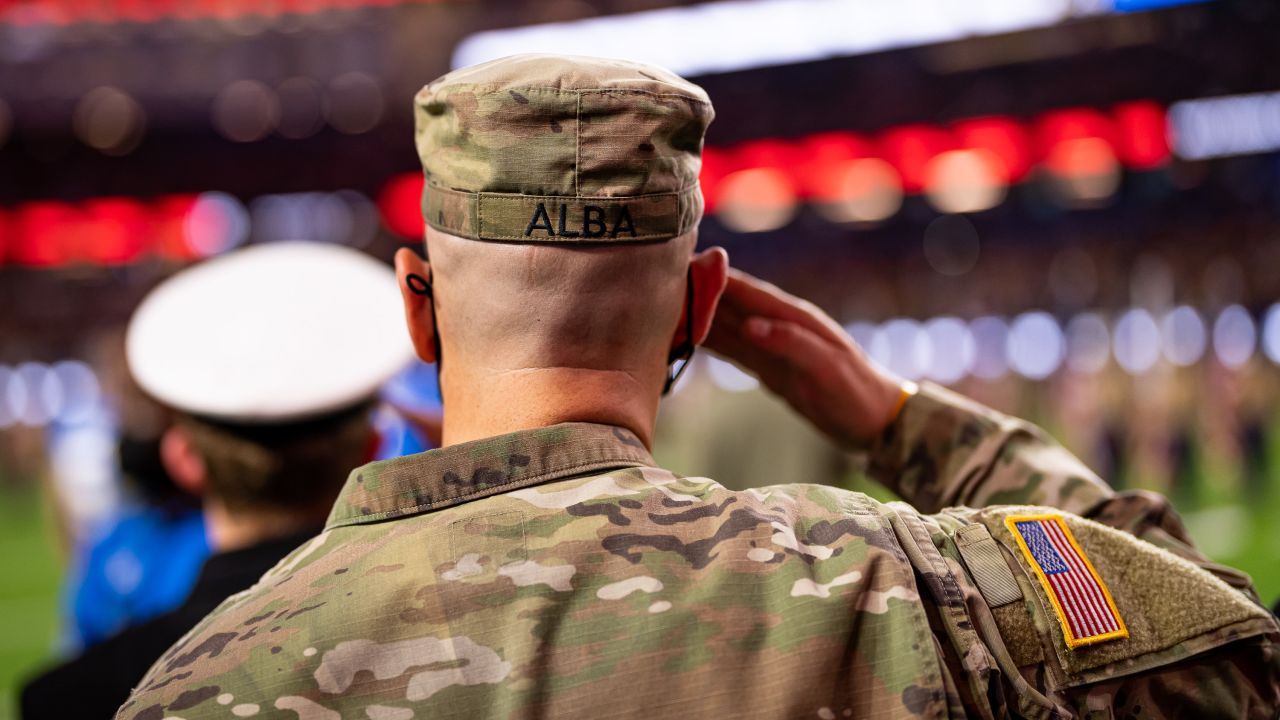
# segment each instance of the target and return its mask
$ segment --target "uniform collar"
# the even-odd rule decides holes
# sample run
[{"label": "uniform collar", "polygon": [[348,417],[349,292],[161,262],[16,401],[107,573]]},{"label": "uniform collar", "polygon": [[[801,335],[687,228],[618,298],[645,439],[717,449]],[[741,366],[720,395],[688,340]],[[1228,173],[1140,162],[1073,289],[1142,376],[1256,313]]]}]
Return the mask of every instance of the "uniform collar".
[{"label": "uniform collar", "polygon": [[585,423],[569,423],[511,433],[407,456],[369,463],[352,471],[327,521],[326,528],[372,522],[437,510],[540,483],[617,468],[655,465],[651,455],[633,432],[616,426]]}]

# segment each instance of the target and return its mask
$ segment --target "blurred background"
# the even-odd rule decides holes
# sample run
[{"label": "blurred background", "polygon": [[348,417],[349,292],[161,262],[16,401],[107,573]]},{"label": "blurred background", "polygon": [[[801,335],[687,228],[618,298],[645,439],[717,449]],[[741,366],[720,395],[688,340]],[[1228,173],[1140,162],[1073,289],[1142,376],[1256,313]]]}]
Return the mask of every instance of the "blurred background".
[{"label": "blurred background", "polygon": [[[178,269],[247,244],[294,240],[347,244],[384,260],[421,237],[421,175],[413,147],[411,97],[424,83],[457,66],[526,51],[574,52],[657,62],[704,85],[716,105],[701,177],[708,208],[700,242],[727,247],[734,264],[815,301],[837,318],[874,358],[904,377],[936,381],[1043,425],[1116,486],[1169,493],[1206,553],[1250,572],[1268,602],[1280,588],[1280,338],[1280,6],[1268,1],[1068,0],[810,0],[439,2],[372,0],[0,0],[0,719],[12,716],[15,689],[31,670],[80,645],[71,595],[86,549],[139,503],[184,506],[157,478],[154,439],[168,420],[130,383],[123,360],[123,326],[147,289]],[[748,484],[815,480],[885,494],[864,481],[856,459],[835,452],[733,366],[703,354],[664,406],[656,455],[674,470]],[[416,366],[395,381],[387,393],[431,413],[433,370]],[[383,409],[378,418],[393,450],[416,449],[397,414]],[[128,589],[138,571],[125,556],[106,559],[106,581]]]}]

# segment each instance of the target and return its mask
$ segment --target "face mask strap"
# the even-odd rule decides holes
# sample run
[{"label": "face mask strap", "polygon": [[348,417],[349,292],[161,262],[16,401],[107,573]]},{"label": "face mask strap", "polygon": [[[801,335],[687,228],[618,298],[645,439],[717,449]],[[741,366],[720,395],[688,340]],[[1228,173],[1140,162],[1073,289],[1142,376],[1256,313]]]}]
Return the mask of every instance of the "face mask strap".
[{"label": "face mask strap", "polygon": [[429,280],[415,273],[409,273],[406,278],[406,285],[410,291],[417,295],[433,298],[433,289]]},{"label": "face mask strap", "polygon": [[685,371],[690,365],[695,349],[693,323],[694,299],[694,289],[691,266],[687,274],[686,301],[686,334],[684,340],[675,348],[671,352],[668,359],[669,371],[662,392],[664,396],[668,394]]},{"label": "face mask strap", "polygon": [[[437,379],[437,387],[439,388],[440,375],[442,366],[442,354],[439,336],[433,289],[430,277],[425,278],[415,273],[409,273],[406,277],[405,283],[409,290],[416,295],[427,297],[431,299],[431,308],[433,324],[433,341],[436,360],[435,364]],[[441,397],[442,405],[444,399]]]}]

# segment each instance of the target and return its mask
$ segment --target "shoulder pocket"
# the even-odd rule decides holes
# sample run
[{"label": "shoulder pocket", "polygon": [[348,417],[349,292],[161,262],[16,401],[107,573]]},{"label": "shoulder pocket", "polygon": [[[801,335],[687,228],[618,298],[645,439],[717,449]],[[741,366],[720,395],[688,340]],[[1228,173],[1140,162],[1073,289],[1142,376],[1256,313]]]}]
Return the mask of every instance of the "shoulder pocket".
[{"label": "shoulder pocket", "polygon": [[1063,687],[1117,677],[1172,663],[1238,639],[1276,630],[1272,616],[1235,589],[1193,564],[1114,528],[1045,507],[1006,507],[979,511],[976,516],[1013,559],[1027,607],[1043,637],[1045,649],[1051,648],[1061,669]]}]

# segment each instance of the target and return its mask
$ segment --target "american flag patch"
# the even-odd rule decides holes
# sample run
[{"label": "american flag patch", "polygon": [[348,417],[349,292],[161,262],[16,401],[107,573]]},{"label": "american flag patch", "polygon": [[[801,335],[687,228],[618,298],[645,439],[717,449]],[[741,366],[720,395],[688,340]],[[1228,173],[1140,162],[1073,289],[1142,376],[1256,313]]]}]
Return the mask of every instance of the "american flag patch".
[{"label": "american flag patch", "polygon": [[1054,515],[1010,516],[1005,522],[1035,572],[1059,617],[1067,646],[1072,648],[1108,640],[1128,637],[1128,632],[1107,588],[1061,517]]}]

